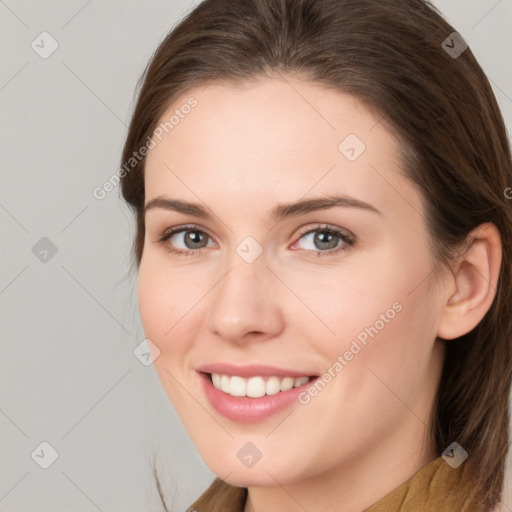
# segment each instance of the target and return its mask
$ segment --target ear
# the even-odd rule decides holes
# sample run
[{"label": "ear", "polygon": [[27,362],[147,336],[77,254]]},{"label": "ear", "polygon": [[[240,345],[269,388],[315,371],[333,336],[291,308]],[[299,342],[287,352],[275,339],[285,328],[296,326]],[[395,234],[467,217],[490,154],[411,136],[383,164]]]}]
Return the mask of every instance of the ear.
[{"label": "ear", "polygon": [[443,309],[439,318],[437,336],[443,339],[453,339],[461,336],[471,331],[482,319],[490,308],[495,296],[502,258],[502,251],[501,238],[498,228],[492,223],[483,223],[469,233],[467,239],[467,251],[452,269],[447,288],[446,298],[443,305]]}]

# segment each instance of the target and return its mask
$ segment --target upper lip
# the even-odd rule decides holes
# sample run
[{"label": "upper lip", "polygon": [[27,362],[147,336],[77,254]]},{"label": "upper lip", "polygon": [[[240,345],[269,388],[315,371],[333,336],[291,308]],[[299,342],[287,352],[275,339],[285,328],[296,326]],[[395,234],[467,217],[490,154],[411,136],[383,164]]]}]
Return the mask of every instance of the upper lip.
[{"label": "upper lip", "polygon": [[252,365],[238,366],[227,363],[210,363],[197,368],[197,371],[205,373],[233,376],[237,376],[247,378],[258,376],[296,377],[313,376],[315,375],[309,372],[305,372],[289,369],[272,366],[262,365]]}]

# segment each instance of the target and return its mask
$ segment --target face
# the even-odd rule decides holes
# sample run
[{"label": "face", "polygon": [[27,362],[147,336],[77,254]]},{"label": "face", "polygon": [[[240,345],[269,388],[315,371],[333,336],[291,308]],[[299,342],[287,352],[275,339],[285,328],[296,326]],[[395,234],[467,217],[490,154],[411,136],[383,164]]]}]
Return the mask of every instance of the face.
[{"label": "face", "polygon": [[422,198],[418,190],[403,176],[400,145],[382,120],[349,95],[302,81],[265,78],[242,86],[215,84],[189,91],[172,104],[159,122],[165,123],[179,109],[179,121],[158,134],[145,164],[146,236],[139,272],[139,307],[146,336],[154,345],[155,367],[165,391],[204,460],[213,472],[233,484],[242,486],[283,484],[373,463],[376,456],[399,460],[429,452],[425,441],[443,357],[435,335],[441,295],[432,284],[433,257],[429,251]]}]

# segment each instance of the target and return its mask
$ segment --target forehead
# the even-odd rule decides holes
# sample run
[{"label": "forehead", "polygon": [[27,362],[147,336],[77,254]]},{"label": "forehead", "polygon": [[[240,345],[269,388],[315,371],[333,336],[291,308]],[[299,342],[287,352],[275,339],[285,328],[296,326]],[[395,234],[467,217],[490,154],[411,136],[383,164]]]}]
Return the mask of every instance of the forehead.
[{"label": "forehead", "polygon": [[146,200],[167,193],[197,202],[198,197],[223,202],[227,197],[235,204],[243,205],[249,195],[275,202],[297,199],[309,193],[323,194],[337,192],[354,195],[381,205],[401,192],[406,195],[412,193],[400,172],[402,164],[398,142],[382,120],[351,95],[291,78],[277,78],[236,85],[216,83],[190,90],[175,100],[161,118],[153,139],[157,145],[149,152],[146,163]]}]

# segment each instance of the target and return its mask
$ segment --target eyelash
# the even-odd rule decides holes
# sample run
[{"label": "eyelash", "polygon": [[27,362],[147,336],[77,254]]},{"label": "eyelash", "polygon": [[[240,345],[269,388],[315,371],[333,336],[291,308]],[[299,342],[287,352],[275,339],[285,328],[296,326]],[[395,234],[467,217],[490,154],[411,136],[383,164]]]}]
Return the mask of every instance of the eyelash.
[{"label": "eyelash", "polygon": [[[318,257],[333,255],[339,252],[348,250],[355,242],[355,237],[346,234],[335,226],[324,224],[306,230],[300,233],[298,240],[311,233],[318,232],[328,233],[337,235],[345,245],[332,249],[322,251],[318,250],[314,251],[310,250],[303,250],[307,253],[312,253]],[[156,243],[164,246],[169,239],[175,234],[182,232],[192,231],[199,232],[210,238],[208,234],[197,226],[193,225],[184,225],[179,227],[164,231]],[[201,249],[191,249],[185,250],[179,249],[175,249],[171,247],[166,247],[166,250],[170,253],[174,253],[178,255],[192,256],[198,253]]]}]

